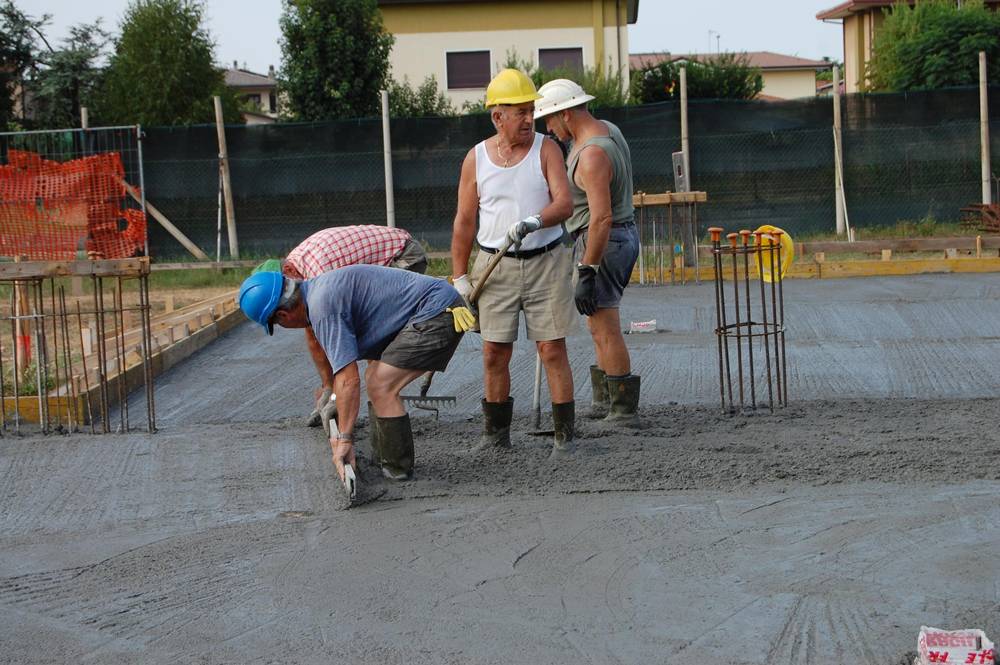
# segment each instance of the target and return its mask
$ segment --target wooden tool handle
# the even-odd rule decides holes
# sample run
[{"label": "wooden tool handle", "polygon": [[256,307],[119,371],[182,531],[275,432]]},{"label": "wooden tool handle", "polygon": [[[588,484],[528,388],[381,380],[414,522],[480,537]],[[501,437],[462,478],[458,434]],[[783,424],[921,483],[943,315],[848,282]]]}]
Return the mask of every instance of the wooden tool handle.
[{"label": "wooden tool handle", "polygon": [[508,238],[500,249],[492,256],[483,273],[470,296],[469,301],[473,306],[477,301],[489,277],[511,246],[512,241]]}]

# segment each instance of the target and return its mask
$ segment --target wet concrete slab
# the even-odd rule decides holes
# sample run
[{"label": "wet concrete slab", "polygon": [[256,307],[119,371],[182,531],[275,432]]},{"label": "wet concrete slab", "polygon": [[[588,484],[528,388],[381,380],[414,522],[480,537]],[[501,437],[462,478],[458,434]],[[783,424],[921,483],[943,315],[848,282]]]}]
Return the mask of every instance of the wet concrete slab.
[{"label": "wet concrete slab", "polygon": [[[994,640],[1000,635],[997,547],[1000,543],[1000,389],[994,369],[1000,359],[1000,277],[983,275],[788,282],[786,295],[791,406],[774,414],[732,418],[719,414],[710,286],[630,288],[622,315],[633,320],[657,319],[665,333],[627,338],[644,381],[644,430],[635,434],[581,421],[578,457],[568,464],[549,463],[546,439],[530,436],[527,417],[534,358],[530,345],[518,344],[513,371],[518,411],[512,452],[469,456],[477,431],[481,376],[478,339],[467,337],[447,373],[435,378],[434,392],[458,394],[460,403],[439,420],[416,418],[417,480],[387,487],[379,500],[347,511],[320,431],[302,427],[314,380],[299,332],[279,331],[272,339],[246,324],[163,376],[157,389],[158,434],[7,437],[0,449],[0,663],[362,663],[902,663],[921,626],[984,628]],[[589,339],[579,334],[570,345],[575,374],[582,383],[590,360]],[[374,488],[382,484],[365,465],[363,477]]]}]

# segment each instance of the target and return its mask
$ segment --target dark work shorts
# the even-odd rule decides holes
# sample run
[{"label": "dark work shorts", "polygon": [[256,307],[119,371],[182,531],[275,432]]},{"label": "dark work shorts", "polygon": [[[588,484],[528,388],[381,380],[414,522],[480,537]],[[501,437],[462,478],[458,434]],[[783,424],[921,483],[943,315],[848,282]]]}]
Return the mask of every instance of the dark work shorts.
[{"label": "dark work shorts", "polygon": [[[444,371],[453,355],[462,337],[462,333],[456,332],[451,312],[444,311],[430,319],[417,323],[407,324],[386,347],[378,360],[398,368],[427,371]],[[461,300],[452,306],[465,306]]]},{"label": "dark work shorts", "polygon": [[[612,226],[606,248],[597,275],[597,307],[603,309],[618,308],[624,291],[630,280],[639,252],[639,240],[634,222],[619,226]],[[574,248],[575,263],[581,262],[585,253],[588,230],[584,230],[576,236]],[[576,274],[574,270],[574,285],[576,280]]]}]

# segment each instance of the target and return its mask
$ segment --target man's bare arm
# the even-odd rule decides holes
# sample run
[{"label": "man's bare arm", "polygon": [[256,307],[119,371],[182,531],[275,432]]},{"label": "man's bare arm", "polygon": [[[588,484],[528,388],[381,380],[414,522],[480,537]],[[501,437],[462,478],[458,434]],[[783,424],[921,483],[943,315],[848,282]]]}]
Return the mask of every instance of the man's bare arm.
[{"label": "man's bare arm", "polygon": [[563,222],[572,214],[573,206],[566,169],[561,151],[552,139],[546,138],[543,142],[541,152],[542,170],[548,184],[551,200],[550,204],[543,209],[540,214],[543,227],[555,226]]},{"label": "man's bare arm", "polygon": [[586,249],[581,262],[590,265],[599,265],[605,251],[610,232],[612,221],[611,195],[610,191],[612,171],[611,163],[605,152],[596,146],[591,146],[583,149],[574,176],[577,183],[586,192],[590,214],[587,238]]},{"label": "man's bare arm", "polygon": [[453,278],[466,274],[476,230],[476,220],[479,204],[476,180],[476,166],[475,149],[471,149],[467,155],[462,165],[458,194],[457,210],[453,225],[453,235],[451,245],[452,267],[452,274]]}]

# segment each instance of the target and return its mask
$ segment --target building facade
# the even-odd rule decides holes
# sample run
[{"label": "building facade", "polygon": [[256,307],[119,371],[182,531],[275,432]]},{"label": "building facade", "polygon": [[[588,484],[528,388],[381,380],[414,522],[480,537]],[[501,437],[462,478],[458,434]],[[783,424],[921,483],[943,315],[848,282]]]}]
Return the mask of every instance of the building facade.
[{"label": "building facade", "polygon": [[393,78],[417,86],[429,75],[435,76],[440,88],[458,108],[467,102],[474,104],[483,100],[486,86],[511,55],[550,68],[565,66],[578,68],[603,66],[609,72],[621,71],[627,87],[628,71],[628,46],[627,25],[637,21],[639,0],[378,0],[386,30],[394,35],[395,41],[390,58]]}]

